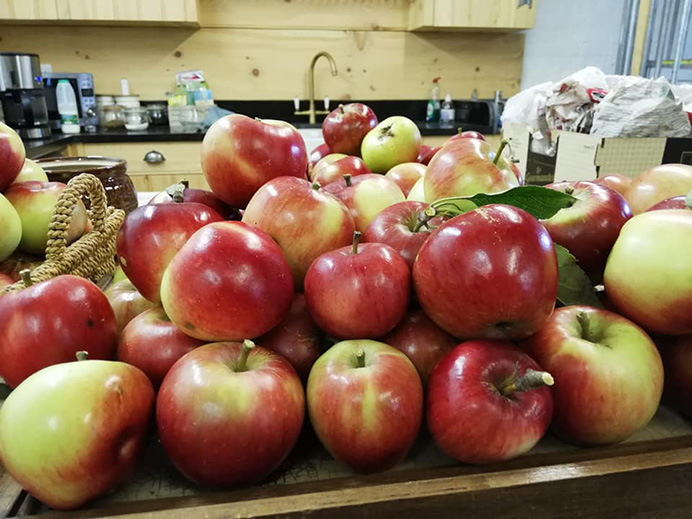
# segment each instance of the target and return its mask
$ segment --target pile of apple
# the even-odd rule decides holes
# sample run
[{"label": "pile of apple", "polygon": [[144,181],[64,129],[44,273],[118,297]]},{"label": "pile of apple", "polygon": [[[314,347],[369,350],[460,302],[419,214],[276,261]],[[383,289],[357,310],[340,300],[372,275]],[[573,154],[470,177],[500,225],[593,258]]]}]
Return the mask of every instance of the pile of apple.
[{"label": "pile of apple", "polygon": [[202,142],[202,167],[212,192],[175,186],[128,215],[118,236],[117,251],[122,270],[105,295],[89,282],[67,275],[0,297],[0,374],[14,389],[0,410],[0,458],[13,477],[38,498],[56,508],[74,508],[103,493],[128,476],[145,446],[147,429],[155,422],[160,442],[173,464],[189,479],[202,485],[231,486],[261,482],[288,457],[307,420],[332,457],[361,473],[388,469],[404,459],[423,426],[444,452],[463,463],[494,463],[527,453],[551,429],[566,442],[597,446],[624,440],[646,425],[658,408],[665,382],[659,347],[665,359],[670,402],[692,414],[692,218],[691,202],[692,168],[681,165],[659,166],[635,178],[606,177],[597,182],[562,182],[544,188],[523,185],[515,166],[477,134],[456,135],[439,149],[425,149],[415,123],[401,116],[379,122],[369,107],[355,103],[335,109],[323,123],[325,143],[309,155],[300,134],[289,123],[230,115],[213,124]]}]

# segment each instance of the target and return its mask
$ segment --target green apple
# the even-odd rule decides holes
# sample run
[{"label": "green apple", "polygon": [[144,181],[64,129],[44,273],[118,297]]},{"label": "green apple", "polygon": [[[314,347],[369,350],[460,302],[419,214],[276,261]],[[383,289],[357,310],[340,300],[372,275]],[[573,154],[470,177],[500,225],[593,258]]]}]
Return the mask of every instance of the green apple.
[{"label": "green apple", "polygon": [[372,172],[384,174],[396,165],[408,162],[415,162],[420,151],[421,143],[421,134],[415,123],[406,117],[400,116],[392,116],[382,121],[365,136],[361,145],[361,154],[365,163]]},{"label": "green apple", "polygon": [[22,230],[21,221],[15,209],[5,196],[0,193],[0,261],[5,260],[16,249],[20,242],[22,235]]},{"label": "green apple", "polygon": [[24,166],[12,183],[20,183],[30,181],[48,182],[49,180],[47,174],[39,164],[29,159],[25,159]]},{"label": "green apple", "polygon": [[[58,182],[49,182],[30,181],[22,183],[13,184],[8,188],[5,194],[16,210],[21,221],[22,233],[19,247],[22,251],[34,254],[43,254],[46,248],[48,230],[53,213],[60,196],[66,185]],[[81,201],[75,206],[68,231],[68,244],[81,237],[87,228],[88,218],[86,210]]]},{"label": "green apple", "polygon": [[424,186],[425,178],[421,177],[414,185],[411,189],[407,197],[407,201],[412,201],[425,202],[425,195]]},{"label": "green apple", "polygon": [[5,468],[19,484],[35,497],[53,508],[73,509],[108,491],[130,473],[143,452],[155,400],[153,387],[145,374],[135,367],[119,362],[95,360],[84,360],[53,365],[36,372],[20,384],[9,396],[0,410],[0,458]]},{"label": "green apple", "polygon": [[619,312],[651,331],[668,335],[679,335],[692,333],[692,237],[692,211],[681,209],[667,209],[642,213],[634,217],[623,226],[607,261],[604,276],[604,283],[607,296]]}]

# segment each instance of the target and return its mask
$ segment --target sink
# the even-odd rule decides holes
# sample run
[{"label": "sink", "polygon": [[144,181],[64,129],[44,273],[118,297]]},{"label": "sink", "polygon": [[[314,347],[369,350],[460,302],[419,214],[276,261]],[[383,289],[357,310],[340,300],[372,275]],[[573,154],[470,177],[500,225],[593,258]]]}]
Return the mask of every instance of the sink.
[{"label": "sink", "polygon": [[324,143],[323,135],[321,128],[301,128],[303,129],[298,129],[298,131],[304,139],[308,153],[318,146]]}]

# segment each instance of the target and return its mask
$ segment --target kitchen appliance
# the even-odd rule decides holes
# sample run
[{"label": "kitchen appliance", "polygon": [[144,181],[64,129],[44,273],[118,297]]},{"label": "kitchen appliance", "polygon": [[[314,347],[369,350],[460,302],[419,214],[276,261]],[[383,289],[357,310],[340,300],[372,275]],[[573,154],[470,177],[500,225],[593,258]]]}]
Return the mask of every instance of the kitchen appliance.
[{"label": "kitchen appliance", "polygon": [[59,80],[67,80],[71,85],[77,97],[78,114],[82,131],[89,132],[95,132],[98,124],[98,119],[96,111],[96,99],[92,74],[88,73],[68,73],[53,72],[44,74],[43,83],[46,94],[46,101],[51,128],[58,131],[60,127],[60,115],[58,111],[56,90]]},{"label": "kitchen appliance", "polygon": [[455,101],[455,119],[457,123],[461,123],[463,128],[465,124],[470,125],[488,128],[487,132],[492,134],[499,133],[500,129],[500,118],[504,109],[505,102],[497,92],[494,99],[482,99]]},{"label": "kitchen appliance", "polygon": [[51,136],[45,93],[42,82],[39,56],[35,54],[17,53],[8,53],[2,52],[0,56],[0,101],[6,124],[15,129],[23,139],[36,139]]}]

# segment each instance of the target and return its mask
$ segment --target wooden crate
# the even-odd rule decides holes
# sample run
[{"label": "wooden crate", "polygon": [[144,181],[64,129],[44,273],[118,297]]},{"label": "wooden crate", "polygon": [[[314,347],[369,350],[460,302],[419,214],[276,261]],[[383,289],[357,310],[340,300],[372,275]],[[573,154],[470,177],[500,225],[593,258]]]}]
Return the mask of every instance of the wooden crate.
[{"label": "wooden crate", "polygon": [[410,518],[540,518],[688,518],[692,516],[692,423],[663,406],[649,425],[626,442],[609,447],[581,448],[568,445],[549,435],[529,454],[506,463],[479,467],[459,464],[442,454],[424,433],[404,463],[383,474],[356,475],[330,458],[309,431],[304,434],[288,460],[265,484],[244,489],[226,490],[204,489],[187,482],[170,464],[155,440],[134,475],[118,490],[78,511],[65,512],[51,511],[21,491],[6,473],[0,471],[0,518],[29,517],[45,519],[82,519],[111,517],[121,519],[217,519],[255,517],[366,518],[383,519],[387,517]]}]

